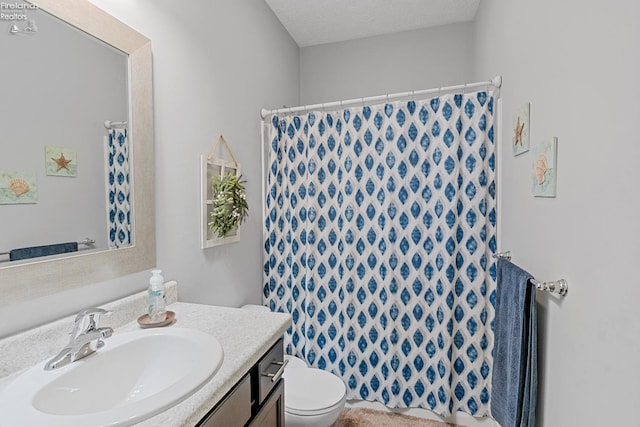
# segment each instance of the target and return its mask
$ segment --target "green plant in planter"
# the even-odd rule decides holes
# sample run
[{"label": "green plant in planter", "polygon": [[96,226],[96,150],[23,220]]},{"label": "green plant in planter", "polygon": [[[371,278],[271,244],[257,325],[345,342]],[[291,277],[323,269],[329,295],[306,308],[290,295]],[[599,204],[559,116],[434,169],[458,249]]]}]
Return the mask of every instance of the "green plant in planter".
[{"label": "green plant in planter", "polygon": [[210,229],[216,233],[218,237],[223,238],[227,236],[231,231],[237,229],[244,221],[248,215],[248,203],[247,205],[244,183],[247,182],[241,180],[242,176],[238,176],[231,173],[226,173],[221,177],[216,175],[212,177],[211,182],[213,198],[212,202],[213,206],[211,211],[208,225]]}]

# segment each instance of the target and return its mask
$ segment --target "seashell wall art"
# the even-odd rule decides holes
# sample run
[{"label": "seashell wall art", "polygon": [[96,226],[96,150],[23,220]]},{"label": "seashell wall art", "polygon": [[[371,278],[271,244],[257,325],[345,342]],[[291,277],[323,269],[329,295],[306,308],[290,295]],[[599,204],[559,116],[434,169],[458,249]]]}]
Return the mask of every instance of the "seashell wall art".
[{"label": "seashell wall art", "polygon": [[8,187],[11,192],[17,197],[19,197],[29,192],[31,188],[27,181],[23,179],[16,178],[9,181]]},{"label": "seashell wall art", "polygon": [[0,171],[0,204],[12,204],[37,203],[36,178],[35,174],[15,172],[11,171]]},{"label": "seashell wall art", "polygon": [[532,152],[532,194],[537,197],[556,197],[557,167],[557,137],[552,137],[533,147]]}]

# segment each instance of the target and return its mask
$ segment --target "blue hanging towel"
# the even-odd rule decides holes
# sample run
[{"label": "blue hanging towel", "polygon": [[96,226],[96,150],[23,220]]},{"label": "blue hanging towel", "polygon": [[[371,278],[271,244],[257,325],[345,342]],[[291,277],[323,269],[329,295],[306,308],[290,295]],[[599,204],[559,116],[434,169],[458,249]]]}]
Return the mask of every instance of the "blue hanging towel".
[{"label": "blue hanging towel", "polygon": [[63,243],[15,249],[10,251],[9,255],[10,257],[10,261],[14,261],[59,254],[71,252],[76,252],[78,249],[78,242],[69,242],[67,243]]},{"label": "blue hanging towel", "polygon": [[491,404],[491,415],[503,427],[534,427],[537,395],[537,325],[535,289],[530,282],[531,275],[506,259],[498,258],[494,332],[494,339]]}]

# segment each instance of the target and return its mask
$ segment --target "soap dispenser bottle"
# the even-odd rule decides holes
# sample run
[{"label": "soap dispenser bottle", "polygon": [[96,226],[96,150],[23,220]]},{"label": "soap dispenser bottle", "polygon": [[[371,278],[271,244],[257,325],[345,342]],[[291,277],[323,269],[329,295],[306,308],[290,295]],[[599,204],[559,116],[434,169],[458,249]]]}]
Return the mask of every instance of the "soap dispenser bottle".
[{"label": "soap dispenser bottle", "polygon": [[156,269],[152,271],[152,276],[150,279],[150,283],[148,291],[148,311],[149,321],[152,323],[162,322],[166,320],[166,305],[165,296],[164,279],[162,275],[162,270]]}]

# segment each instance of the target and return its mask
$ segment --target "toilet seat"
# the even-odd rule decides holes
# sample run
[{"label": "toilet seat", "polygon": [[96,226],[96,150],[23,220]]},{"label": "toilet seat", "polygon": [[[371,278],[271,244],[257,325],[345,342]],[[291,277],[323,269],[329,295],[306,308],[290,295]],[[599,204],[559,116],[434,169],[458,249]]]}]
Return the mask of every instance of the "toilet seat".
[{"label": "toilet seat", "polygon": [[314,368],[287,368],[284,373],[285,383],[285,411],[295,415],[308,416],[317,415],[329,412],[339,406],[343,405],[346,393],[346,388],[343,382],[337,377],[329,372]]}]

